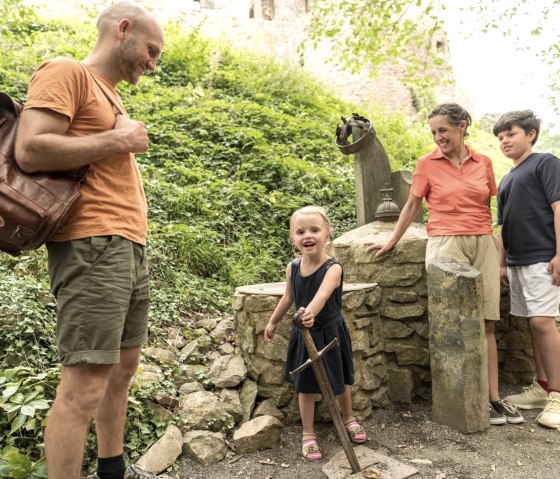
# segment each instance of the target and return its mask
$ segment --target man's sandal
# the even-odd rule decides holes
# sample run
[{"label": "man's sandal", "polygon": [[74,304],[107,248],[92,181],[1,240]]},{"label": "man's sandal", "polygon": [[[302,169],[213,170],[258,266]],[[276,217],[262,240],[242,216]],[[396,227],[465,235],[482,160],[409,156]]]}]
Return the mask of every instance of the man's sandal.
[{"label": "man's sandal", "polygon": [[316,437],[314,433],[304,433],[302,441],[302,455],[304,459],[311,462],[320,461],[323,457],[321,450],[317,444]]},{"label": "man's sandal", "polygon": [[345,422],[345,426],[351,441],[356,444],[361,444],[365,443],[368,439],[366,434],[363,428],[359,424],[356,420],[353,419],[346,423]]}]

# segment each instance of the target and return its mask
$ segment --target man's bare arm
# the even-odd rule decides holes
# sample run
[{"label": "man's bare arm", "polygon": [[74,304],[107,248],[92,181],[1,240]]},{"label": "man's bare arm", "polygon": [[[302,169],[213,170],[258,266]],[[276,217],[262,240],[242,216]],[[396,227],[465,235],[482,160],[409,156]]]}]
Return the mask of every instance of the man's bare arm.
[{"label": "man's bare arm", "polygon": [[117,153],[138,153],[146,151],[148,147],[148,135],[143,123],[129,119],[121,115],[117,115],[115,128],[105,132],[79,137],[67,136],[70,120],[63,115],[48,109],[32,108],[23,112],[20,118],[15,150],[17,163],[24,172],[31,173],[45,171],[58,171],[78,168],[95,162]]}]

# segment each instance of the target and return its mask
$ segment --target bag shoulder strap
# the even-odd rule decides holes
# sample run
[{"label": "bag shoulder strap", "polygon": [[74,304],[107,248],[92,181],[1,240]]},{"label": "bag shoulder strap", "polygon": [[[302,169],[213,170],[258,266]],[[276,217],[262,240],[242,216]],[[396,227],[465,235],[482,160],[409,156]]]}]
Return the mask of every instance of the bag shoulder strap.
[{"label": "bag shoulder strap", "polygon": [[117,103],[100,82],[93,74],[83,63],[79,62],[78,62],[82,67],[91,77],[113,106],[114,106],[118,113],[124,116],[126,116],[121,106],[117,104]]}]

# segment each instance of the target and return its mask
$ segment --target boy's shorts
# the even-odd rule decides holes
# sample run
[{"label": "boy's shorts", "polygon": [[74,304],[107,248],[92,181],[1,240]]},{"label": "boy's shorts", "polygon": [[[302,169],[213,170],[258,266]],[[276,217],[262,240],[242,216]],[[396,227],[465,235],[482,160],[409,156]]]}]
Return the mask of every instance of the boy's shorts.
[{"label": "boy's shorts", "polygon": [[548,262],[542,262],[531,265],[507,267],[508,276],[510,285],[510,310],[512,315],[527,317],[556,317],[558,314],[558,308],[560,301],[560,287],[552,284],[552,277],[548,270]]},{"label": "boy's shorts", "polygon": [[496,321],[500,319],[500,280],[498,246],[497,240],[492,234],[482,235],[432,236],[428,238],[426,253],[426,266],[435,261],[448,261],[453,260],[469,264],[481,273],[483,284],[483,303],[485,320]]},{"label": "boy's shorts", "polygon": [[145,247],[118,236],[98,236],[62,242],[49,242],[47,246],[51,291],[58,302],[57,336],[58,352],[62,365],[70,365],[83,363],[96,364],[114,364],[119,362],[121,349],[139,346],[147,340],[148,330],[149,286]]}]

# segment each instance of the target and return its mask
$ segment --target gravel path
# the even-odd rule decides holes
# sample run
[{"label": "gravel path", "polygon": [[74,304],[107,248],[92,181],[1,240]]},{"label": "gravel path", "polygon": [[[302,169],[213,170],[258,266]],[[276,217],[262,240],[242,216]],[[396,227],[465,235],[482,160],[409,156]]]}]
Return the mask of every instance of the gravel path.
[{"label": "gravel path", "polygon": [[[519,425],[494,426],[482,433],[467,435],[431,422],[431,403],[423,401],[408,405],[398,405],[375,410],[370,418],[361,422],[371,439],[366,445],[381,453],[418,468],[418,472],[412,479],[560,479],[560,431],[541,427],[534,421],[539,411],[524,411],[526,422]],[[326,459],[319,463],[308,463],[300,457],[300,425],[286,425],[277,448],[248,455],[237,455],[231,451],[223,462],[205,468],[186,459],[182,462],[180,472],[174,476],[181,479],[323,479],[327,477],[322,471],[323,466],[341,447],[332,424],[319,423],[315,428]],[[501,394],[506,395],[519,389],[503,386]],[[415,459],[421,459],[428,464],[409,462]]]}]

